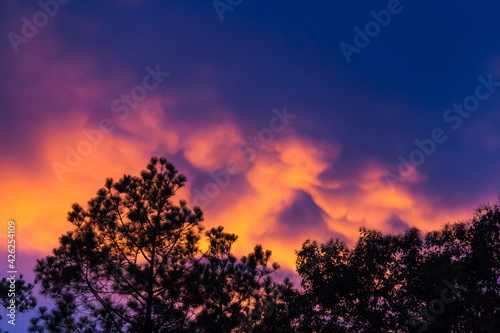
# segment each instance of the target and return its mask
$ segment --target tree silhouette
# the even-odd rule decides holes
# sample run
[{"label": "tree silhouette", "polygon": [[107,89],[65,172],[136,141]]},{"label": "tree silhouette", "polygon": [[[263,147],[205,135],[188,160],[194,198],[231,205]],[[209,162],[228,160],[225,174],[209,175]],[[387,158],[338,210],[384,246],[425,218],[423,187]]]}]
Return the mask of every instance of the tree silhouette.
[{"label": "tree silhouette", "polygon": [[[205,262],[196,262],[196,268],[193,272],[198,278],[198,291],[197,296],[200,300],[201,307],[192,326],[198,332],[230,332],[248,328],[245,324],[246,318],[251,317],[259,300],[266,294],[266,290],[273,284],[269,274],[278,269],[278,265],[274,262],[269,268],[268,264],[271,256],[271,250],[264,251],[261,245],[257,245],[252,253],[238,261],[231,253],[232,244],[237,240],[236,235],[224,233],[223,227],[210,229],[206,234],[210,242],[210,249]],[[257,324],[252,319],[251,327]]]},{"label": "tree silhouette", "polygon": [[49,312],[46,307],[39,307],[38,312],[39,316],[30,319],[30,325],[27,332],[67,332],[90,333],[96,332],[96,323],[91,321],[88,317],[82,316],[78,317],[77,309],[73,295],[66,294],[56,300],[56,305],[57,307]]},{"label": "tree silhouette", "polygon": [[[41,306],[30,324],[29,332],[143,332],[148,333],[173,332],[180,333],[223,332],[285,333],[452,332],[499,332],[500,319],[500,205],[488,205],[478,208],[471,220],[447,225],[439,230],[424,234],[414,227],[398,235],[385,235],[378,231],[361,228],[359,239],[352,249],[337,239],[321,243],[307,239],[297,253],[296,268],[301,280],[302,290],[297,290],[287,278],[281,283],[274,282],[269,275],[280,267],[270,261],[271,252],[257,245],[251,253],[238,260],[231,251],[238,237],[219,227],[203,232],[203,214],[197,206],[191,211],[184,200],[175,205],[172,199],[187,180],[165,159],[153,158],[139,177],[125,176],[117,182],[108,178],[86,209],[75,203],[67,218],[75,228],[60,238],[60,245],[51,255],[37,261],[35,282],[41,283],[41,294],[55,299],[56,307],[50,310]],[[33,286],[19,282],[19,290],[24,291],[20,302],[26,310],[34,307]],[[208,243],[204,248],[200,243],[204,235]]]},{"label": "tree silhouette", "polygon": [[304,311],[302,295],[293,285],[287,277],[282,283],[273,283],[268,285],[263,296],[256,303],[249,317],[252,321],[251,330],[248,332],[261,333],[285,333],[300,332],[301,328],[300,321],[303,316]]},{"label": "tree silhouette", "polygon": [[307,305],[302,318],[302,328],[318,332],[498,332],[500,312],[500,211],[499,205],[487,205],[479,208],[471,221],[445,225],[441,230],[422,235],[417,229],[411,228],[401,235],[383,235],[379,232],[361,228],[359,240],[353,249],[349,249],[343,242],[331,240],[321,245],[308,239],[297,253],[297,271],[302,279],[303,292]]},{"label": "tree silhouette", "polygon": [[[35,308],[37,304],[37,300],[33,295],[33,291],[34,285],[25,281],[22,274],[21,274],[18,279],[13,280],[4,276],[0,281],[0,304],[9,312],[9,310],[12,306],[14,304],[16,313],[19,312],[27,312]],[[8,331],[3,331],[0,327],[0,333],[4,332],[8,333]],[[10,321],[13,318],[8,317]],[[14,303],[10,303],[13,299]],[[13,282],[13,288],[11,288]],[[2,319],[1,315],[0,319]]]},{"label": "tree silhouette", "polygon": [[265,277],[278,268],[277,264],[267,267],[271,253],[257,246],[254,252],[238,261],[229,251],[237,236],[224,232],[222,227],[212,229],[206,233],[210,244],[205,252],[201,250],[199,242],[202,236],[203,214],[197,206],[192,212],[183,199],[176,206],[171,199],[186,182],[186,177],[179,174],[175,167],[164,158],[153,158],[139,177],[125,176],[117,182],[107,178],[104,187],[97,192],[97,196],[89,201],[87,210],[75,203],[67,218],[76,228],[60,238],[60,247],[53,250],[53,255],[37,261],[35,282],[41,282],[41,293],[56,300],[58,307],[50,312],[42,307],[38,317],[32,319],[30,330],[38,332],[57,332],[62,329],[69,332],[103,331],[108,332],[205,332],[210,323],[219,332],[229,332],[240,325],[238,318],[245,315],[256,296],[269,282]]}]

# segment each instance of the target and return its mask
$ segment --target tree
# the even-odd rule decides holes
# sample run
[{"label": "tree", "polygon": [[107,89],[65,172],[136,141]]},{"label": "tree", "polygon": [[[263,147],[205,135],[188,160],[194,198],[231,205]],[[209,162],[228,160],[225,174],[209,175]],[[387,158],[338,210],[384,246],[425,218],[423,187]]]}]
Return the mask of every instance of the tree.
[{"label": "tree", "polygon": [[193,272],[198,279],[197,297],[200,301],[201,306],[192,327],[198,332],[216,333],[220,332],[247,331],[258,324],[253,317],[259,310],[256,306],[272,284],[272,280],[269,275],[278,269],[278,264],[269,265],[271,250],[264,251],[261,245],[255,246],[254,251],[238,260],[231,252],[231,248],[238,236],[223,232],[223,227],[213,228],[206,233],[210,243],[210,248],[205,260],[196,264],[196,268]]},{"label": "tree", "polygon": [[500,209],[498,205],[489,205],[478,208],[472,220],[445,225],[442,229],[422,236],[418,229],[412,228],[400,235],[384,235],[378,231],[361,228],[359,240],[352,250],[339,240],[331,240],[321,245],[308,239],[297,253],[297,271],[302,279],[303,292],[307,305],[301,320],[302,328],[318,332],[497,332],[500,310]]},{"label": "tree", "polygon": [[304,303],[302,295],[294,286],[292,282],[286,277],[282,283],[270,283],[265,290],[263,296],[258,299],[249,318],[253,321],[252,332],[257,333],[283,333],[304,332],[300,325],[300,320],[304,313],[305,308],[303,306]]},{"label": "tree", "polygon": [[37,261],[36,271],[36,282],[41,282],[41,293],[56,300],[57,308],[49,312],[41,307],[38,317],[32,319],[30,330],[37,332],[86,332],[90,330],[109,332],[205,332],[209,323],[220,325],[217,332],[230,332],[240,325],[238,318],[252,305],[252,301],[264,286],[265,277],[277,269],[277,265],[267,266],[271,253],[257,246],[254,252],[238,261],[229,251],[237,236],[224,232],[222,227],[212,229],[206,233],[209,243],[208,250],[202,251],[199,243],[202,236],[203,213],[197,206],[191,211],[183,199],[176,206],[171,199],[184,184],[187,178],[179,173],[166,159],[153,157],[146,170],[142,171],[140,177],[125,176],[117,182],[107,178],[105,184],[89,202],[87,210],[75,203],[68,215],[68,221],[74,225],[74,229],[61,237],[59,248],[54,249],[53,254]]},{"label": "tree", "polygon": [[96,324],[83,315],[77,318],[77,309],[74,298],[71,294],[66,294],[57,299],[56,305],[57,307],[49,312],[46,307],[40,307],[38,310],[38,317],[34,317],[30,319],[30,325],[27,332],[37,332],[41,333],[46,331],[53,332],[67,332],[90,333],[96,332]]},{"label": "tree", "polygon": [[[308,239],[297,253],[296,268],[301,280],[302,290],[296,290],[287,278],[280,284],[270,278],[279,266],[271,261],[271,252],[258,244],[251,253],[239,259],[231,252],[237,237],[220,227],[203,232],[203,214],[197,206],[191,211],[183,199],[176,204],[171,200],[187,180],[165,159],[153,158],[139,178],[126,175],[117,182],[107,178],[104,187],[89,201],[86,209],[75,203],[67,217],[75,228],[60,238],[60,245],[51,255],[37,261],[35,282],[41,283],[41,294],[55,299],[56,307],[52,309],[40,308],[37,317],[31,319],[29,332],[143,332],[147,333],[174,332],[180,333],[223,332],[284,333],[343,332],[497,332],[500,314],[500,205],[488,205],[478,208],[472,220],[446,225],[439,230],[423,235],[418,229],[412,228],[399,235],[385,235],[378,231],[361,228],[359,238],[353,249],[337,239],[322,244]],[[24,292],[19,301],[28,309],[34,307],[33,286],[16,281]],[[204,234],[208,243],[203,251],[200,242]],[[4,279],[2,283],[3,290],[8,282]]]},{"label": "tree", "polygon": [[[36,307],[37,301],[33,294],[34,285],[25,281],[22,274],[21,274],[18,279],[10,277],[9,278],[3,277],[0,281],[0,304],[8,311],[7,315],[11,321],[14,317],[9,316],[10,312],[10,308],[15,307],[15,311],[23,313],[31,310]],[[2,332],[9,333],[0,328],[0,333]],[[0,319],[2,319],[1,315]]]}]

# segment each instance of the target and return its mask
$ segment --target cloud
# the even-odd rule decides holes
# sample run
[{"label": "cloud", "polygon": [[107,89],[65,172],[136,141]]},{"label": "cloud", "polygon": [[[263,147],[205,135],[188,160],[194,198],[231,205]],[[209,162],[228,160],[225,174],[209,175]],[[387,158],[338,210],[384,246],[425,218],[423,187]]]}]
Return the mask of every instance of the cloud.
[{"label": "cloud", "polygon": [[[72,227],[65,217],[73,202],[84,204],[104,183],[106,177],[120,178],[124,173],[138,175],[152,155],[166,156],[180,171],[188,176],[188,186],[178,194],[193,201],[196,188],[202,192],[206,183],[215,182],[213,175],[225,170],[231,160],[239,165],[240,173],[230,176],[227,186],[221,186],[204,210],[207,227],[221,225],[240,236],[235,249],[239,255],[247,254],[257,242],[273,250],[274,259],[290,270],[294,265],[294,252],[306,238],[323,239],[336,236],[352,244],[356,240],[360,225],[379,229],[385,232],[400,232],[409,225],[431,230],[448,221],[470,216],[469,207],[450,204],[443,208],[413,189],[423,178],[391,188],[386,185],[384,163],[374,157],[356,156],[357,165],[346,165],[342,157],[355,155],[347,142],[316,138],[299,130],[304,122],[313,127],[306,111],[287,106],[297,117],[282,131],[273,133],[274,138],[257,149],[254,157],[240,153],[240,144],[247,144],[250,136],[258,136],[262,129],[257,124],[268,126],[274,105],[269,105],[269,113],[260,112],[258,119],[242,113],[236,106],[227,107],[223,95],[203,84],[180,88],[166,88],[168,82],[154,90],[123,119],[110,108],[112,102],[142,82],[147,63],[137,71],[118,64],[105,69],[100,66],[93,50],[72,53],[49,27],[29,44],[30,52],[21,52],[18,57],[5,54],[1,72],[11,79],[0,96],[5,101],[7,122],[1,125],[0,172],[0,220],[4,221],[13,218],[18,222],[20,243],[26,251],[33,250],[47,253],[57,245],[59,236]],[[89,151],[79,162],[68,165],[68,148],[77,151],[86,145],[81,142],[90,142]],[[102,120],[108,118],[112,123],[114,130],[94,137],[96,144],[92,143],[87,134],[98,129]],[[68,167],[60,183],[53,167],[55,161]],[[207,65],[197,72],[201,78],[212,77],[211,67]]]},{"label": "cloud", "polygon": [[55,161],[64,162],[67,153],[66,146],[75,147],[85,138],[82,129],[90,130],[99,123],[90,114],[76,113],[51,124],[44,123],[38,134],[39,157],[31,161],[31,167],[16,168],[16,161],[3,162],[0,180],[6,190],[0,197],[1,219],[15,218],[20,224],[19,236],[31,240],[23,245],[28,249],[47,251],[56,246],[59,235],[72,226],[64,220],[72,202],[85,203],[103,184],[106,177],[120,178],[124,173],[138,174],[152,155],[164,155],[189,177],[188,186],[179,196],[193,199],[193,185],[213,181],[207,173],[220,171],[229,160],[240,161],[241,173],[231,177],[228,185],[220,190],[204,210],[207,227],[222,225],[229,231],[240,235],[234,251],[240,255],[248,253],[257,242],[274,251],[274,259],[288,269],[294,267],[294,252],[307,237],[325,241],[330,237],[339,238],[352,244],[356,240],[360,225],[389,232],[401,232],[407,224],[428,230],[457,217],[468,216],[470,212],[458,209],[442,210],[403,187],[392,189],[385,184],[383,168],[375,161],[368,161],[348,178],[338,178],[334,170],[343,151],[339,143],[319,140],[298,134],[291,127],[280,133],[257,154],[253,161],[249,161],[237,151],[245,132],[244,126],[235,120],[199,125],[195,118],[191,122],[179,121],[173,111],[178,97],[158,94],[151,95],[124,120],[107,113],[117,127],[112,133],[104,134],[101,143],[93,147],[92,152],[67,174],[63,182],[58,182],[51,165]]}]

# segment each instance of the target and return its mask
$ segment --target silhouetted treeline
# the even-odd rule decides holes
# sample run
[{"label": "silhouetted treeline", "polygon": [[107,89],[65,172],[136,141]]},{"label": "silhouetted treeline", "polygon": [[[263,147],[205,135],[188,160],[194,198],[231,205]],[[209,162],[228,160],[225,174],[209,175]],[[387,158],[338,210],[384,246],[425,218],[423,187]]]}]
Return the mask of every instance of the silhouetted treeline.
[{"label": "silhouetted treeline", "polygon": [[[125,176],[116,182],[109,178],[85,208],[75,203],[67,218],[75,227],[60,238],[60,245],[51,255],[37,261],[35,282],[41,285],[41,294],[55,300],[54,309],[39,307],[37,316],[31,319],[30,332],[184,332],[274,332],[500,332],[500,206],[490,205],[478,208],[472,220],[445,226],[440,230],[424,235],[414,227],[399,235],[384,235],[380,232],[362,228],[356,245],[351,249],[337,239],[322,244],[308,239],[296,253],[296,270],[301,279],[301,287],[294,287],[287,278],[281,282],[273,281],[270,275],[280,267],[270,261],[271,252],[257,245],[251,254],[238,259],[230,252],[237,235],[224,232],[222,226],[205,231],[202,226],[203,214],[199,208],[189,209],[183,199],[176,203],[172,200],[178,189],[185,185],[186,179],[164,158],[153,158],[139,177]],[[25,285],[23,280],[19,301],[27,311],[35,306],[31,285]],[[203,238],[208,240],[208,247],[202,247]],[[2,301],[5,306],[6,295],[2,294]],[[2,290],[8,281],[2,280]]]}]

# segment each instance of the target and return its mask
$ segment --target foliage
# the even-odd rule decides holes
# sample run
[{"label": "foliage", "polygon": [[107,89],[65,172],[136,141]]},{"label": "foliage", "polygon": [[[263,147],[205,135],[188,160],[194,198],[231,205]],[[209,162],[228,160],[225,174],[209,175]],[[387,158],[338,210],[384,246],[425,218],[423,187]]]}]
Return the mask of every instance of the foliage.
[{"label": "foliage", "polygon": [[[139,177],[125,176],[117,182],[107,179],[104,187],[89,201],[86,209],[75,203],[67,218],[75,228],[60,238],[60,245],[51,255],[37,261],[35,281],[41,284],[41,293],[57,301],[55,309],[39,308],[37,316],[31,319],[30,332],[156,332],[196,333],[200,332],[311,333],[360,332],[497,332],[500,323],[500,205],[488,205],[479,207],[470,221],[448,224],[439,230],[424,234],[414,227],[398,235],[385,235],[378,231],[361,228],[359,239],[352,248],[338,239],[321,243],[307,239],[297,253],[296,266],[302,289],[296,289],[288,278],[280,283],[272,280],[270,275],[280,267],[271,261],[271,252],[257,245],[251,253],[239,259],[231,252],[237,236],[219,227],[203,232],[203,214],[199,208],[189,209],[184,199],[175,204],[172,199],[179,189],[185,185],[186,179],[165,159],[153,158]],[[33,286],[19,281],[20,303],[25,311],[34,308],[35,301],[31,294]],[[200,240],[204,237],[209,241],[204,250]]]},{"label": "foliage", "polygon": [[500,304],[500,209],[498,205],[480,207],[471,221],[446,225],[440,230],[422,236],[419,230],[412,228],[401,235],[383,235],[378,231],[361,228],[359,240],[352,250],[338,240],[319,244],[308,239],[297,253],[297,271],[302,279],[302,283],[309,310],[306,326],[317,332],[414,332],[494,332],[499,323]]},{"label": "foliage", "polygon": [[[14,300],[16,309],[16,313],[21,312],[27,312],[35,308],[37,304],[37,300],[33,295],[33,291],[34,285],[25,281],[22,274],[14,281],[9,278],[3,277],[0,281],[0,303],[6,310],[11,305],[11,301]],[[3,331],[0,327],[0,333],[8,333],[8,331]],[[12,298],[13,289],[15,294]],[[12,281],[14,285],[11,289]],[[0,319],[2,319],[1,315]]]},{"label": "foliage", "polygon": [[[212,229],[206,233],[210,247],[204,252],[200,249],[203,215],[198,206],[191,211],[183,199],[176,206],[171,199],[180,188],[185,185],[186,177],[182,175],[165,159],[152,158],[146,170],[142,171],[140,177],[125,176],[117,182],[107,179],[104,187],[97,192],[97,196],[89,201],[87,210],[75,203],[67,218],[76,228],[60,238],[60,247],[54,250],[52,255],[38,261],[35,269],[37,282],[41,282],[41,293],[65,305],[50,313],[41,308],[39,317],[33,319],[31,329],[40,332],[56,332],[51,323],[60,323],[69,332],[86,331],[82,328],[76,328],[75,322],[86,323],[96,331],[111,332],[183,332],[200,331],[208,322],[217,323],[224,330],[229,331],[239,325],[237,319],[251,304],[251,299],[267,282],[264,278],[279,267],[275,264],[269,269],[268,264],[271,253],[257,246],[254,252],[238,261],[229,251],[237,236],[223,232],[222,227]],[[64,310],[67,319],[61,319]]]}]

